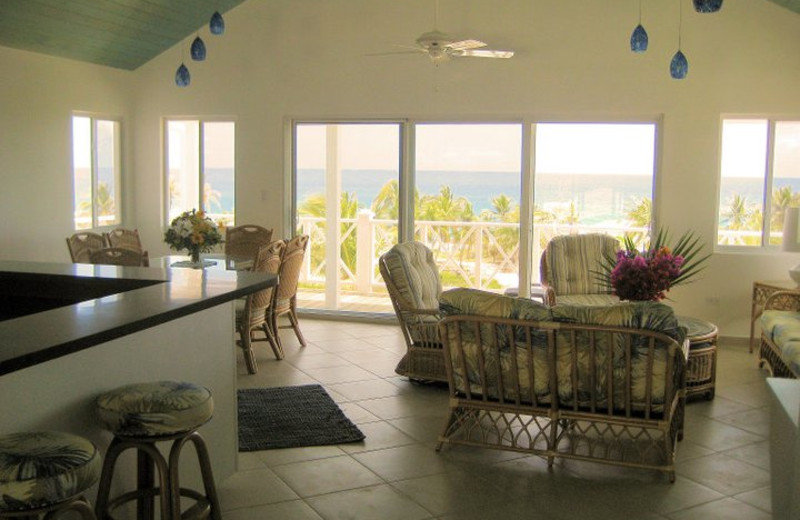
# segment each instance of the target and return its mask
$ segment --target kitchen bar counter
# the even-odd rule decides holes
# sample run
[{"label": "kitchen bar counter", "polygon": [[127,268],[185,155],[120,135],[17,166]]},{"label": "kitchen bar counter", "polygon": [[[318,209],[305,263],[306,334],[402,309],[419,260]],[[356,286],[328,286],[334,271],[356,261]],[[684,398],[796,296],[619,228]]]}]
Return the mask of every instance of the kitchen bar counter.
[{"label": "kitchen bar counter", "polygon": [[0,262],[0,326],[0,375],[63,356],[233,300],[255,291],[276,284],[276,275],[217,269],[175,269],[108,266],[104,265],[8,262]]}]

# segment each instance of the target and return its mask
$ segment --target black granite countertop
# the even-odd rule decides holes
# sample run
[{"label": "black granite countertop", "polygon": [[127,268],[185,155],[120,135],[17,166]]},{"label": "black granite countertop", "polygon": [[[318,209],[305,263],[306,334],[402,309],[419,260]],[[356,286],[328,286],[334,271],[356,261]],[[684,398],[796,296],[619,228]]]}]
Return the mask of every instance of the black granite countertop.
[{"label": "black granite countertop", "polygon": [[[63,356],[224,303],[276,284],[277,275],[211,268],[206,269],[122,267],[98,265],[0,261],[0,325],[0,375],[12,372]],[[155,265],[170,265],[165,261]]]}]

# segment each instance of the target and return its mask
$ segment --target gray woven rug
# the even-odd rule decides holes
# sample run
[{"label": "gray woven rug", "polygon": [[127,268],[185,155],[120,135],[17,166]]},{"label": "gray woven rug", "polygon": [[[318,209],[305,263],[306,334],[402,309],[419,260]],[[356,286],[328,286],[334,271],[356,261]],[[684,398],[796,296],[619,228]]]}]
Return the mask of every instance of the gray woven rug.
[{"label": "gray woven rug", "polygon": [[320,385],[304,385],[302,386],[248,389],[238,389],[239,451],[253,451],[270,449],[339,444],[362,441],[366,437],[346,416]]}]

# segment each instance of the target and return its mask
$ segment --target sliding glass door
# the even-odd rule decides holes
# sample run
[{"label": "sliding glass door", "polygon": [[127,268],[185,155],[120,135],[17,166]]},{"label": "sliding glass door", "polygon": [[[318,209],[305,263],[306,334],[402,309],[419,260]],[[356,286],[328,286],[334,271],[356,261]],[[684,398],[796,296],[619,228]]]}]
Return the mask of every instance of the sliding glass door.
[{"label": "sliding glass door", "polygon": [[397,123],[301,123],[294,126],[295,158],[295,225],[298,233],[310,235],[310,241],[300,285],[298,305],[303,308],[368,312],[392,312],[391,304],[377,270],[377,259],[398,240],[400,149],[401,126]]}]

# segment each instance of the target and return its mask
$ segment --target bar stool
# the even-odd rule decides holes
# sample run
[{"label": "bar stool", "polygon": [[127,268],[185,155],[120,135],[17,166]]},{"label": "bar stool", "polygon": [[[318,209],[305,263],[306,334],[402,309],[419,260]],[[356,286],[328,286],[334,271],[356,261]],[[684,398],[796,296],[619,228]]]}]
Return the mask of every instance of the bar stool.
[{"label": "bar stool", "polygon": [[87,439],[70,433],[50,431],[38,431],[0,435],[0,518],[37,518],[44,513],[46,519],[55,519],[66,513],[73,512],[85,520],[96,520],[91,506],[82,495],[98,480],[101,469],[101,456],[95,445]]},{"label": "bar stool", "polygon": [[[96,510],[99,518],[108,518],[114,509],[133,500],[137,501],[137,519],[153,518],[155,495],[160,497],[161,519],[204,518],[222,519],[207,448],[197,429],[213,416],[213,400],[209,389],[191,383],[171,381],[159,381],[122,386],[98,396],[96,403],[100,421],[114,436],[106,454],[99,483]],[[110,499],[110,491],[116,460],[128,448],[137,448],[137,489]],[[193,443],[198,457],[205,493],[179,487],[179,458],[182,447],[188,440]],[[173,441],[167,461],[155,444],[160,441]],[[181,514],[181,496],[194,500],[194,505]],[[156,488],[154,480],[154,464],[159,476],[160,485]]]}]

